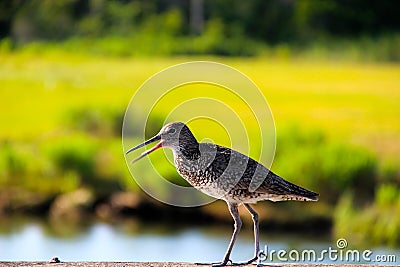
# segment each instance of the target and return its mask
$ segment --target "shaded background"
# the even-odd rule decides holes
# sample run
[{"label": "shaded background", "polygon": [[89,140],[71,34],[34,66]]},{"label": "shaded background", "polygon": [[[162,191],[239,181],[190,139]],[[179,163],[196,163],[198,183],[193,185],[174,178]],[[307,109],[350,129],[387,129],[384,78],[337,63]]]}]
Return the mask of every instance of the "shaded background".
[{"label": "shaded background", "polygon": [[[398,1],[310,1],[306,0],[206,1],[106,1],[98,0],[26,1],[0,1],[0,230],[6,236],[32,222],[41,221],[49,235],[67,237],[79,235],[81,229],[99,221],[111,225],[126,221],[131,232],[142,233],[141,225],[158,222],[174,230],[184,227],[207,225],[227,226],[230,232],[231,219],[224,203],[218,202],[199,208],[174,208],[152,200],[137,187],[124,162],[121,144],[121,128],[125,109],[136,89],[151,75],[171,65],[194,60],[212,60],[233,66],[253,79],[268,100],[275,118],[277,130],[277,147],[273,170],[289,180],[320,193],[322,197],[318,203],[261,203],[256,207],[261,216],[262,232],[306,233],[309,237],[324,236],[330,240],[343,236],[356,246],[400,247],[400,169],[399,165],[400,139],[399,109],[400,97],[400,25]],[[146,130],[147,136],[159,131],[170,108],[165,102],[151,117]],[[197,138],[207,137],[229,146],[229,138],[221,138],[223,130],[207,131],[207,125],[197,124],[194,131]],[[160,153],[152,157],[160,163],[159,169],[169,180],[179,184],[185,184]],[[250,218],[246,214],[247,228],[251,230]],[[138,143],[142,130],[138,127]]]}]

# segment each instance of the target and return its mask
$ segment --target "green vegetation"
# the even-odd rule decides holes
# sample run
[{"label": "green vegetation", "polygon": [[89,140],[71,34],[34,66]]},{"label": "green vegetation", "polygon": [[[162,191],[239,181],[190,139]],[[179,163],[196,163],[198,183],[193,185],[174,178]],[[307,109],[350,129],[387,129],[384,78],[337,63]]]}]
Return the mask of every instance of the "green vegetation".
[{"label": "green vegetation", "polygon": [[[400,223],[399,216],[395,216],[400,212],[400,192],[398,184],[382,184],[378,186],[373,203],[362,207],[358,207],[354,203],[355,199],[355,195],[349,194],[344,194],[341,198],[339,203],[335,211],[335,232],[336,236],[348,236],[353,243],[362,244],[370,244],[377,245],[384,244],[392,246],[399,246]],[[352,233],[349,237],[348,233]]]},{"label": "green vegetation", "polygon": [[[274,169],[283,176],[296,178],[300,175],[304,178],[295,181],[309,188],[318,188],[324,202],[335,204],[342,194],[348,191],[353,192],[357,195],[357,201],[362,202],[369,202],[373,196],[375,187],[378,180],[378,161],[368,150],[350,145],[331,140],[327,140],[322,133],[303,132],[297,128],[290,127],[280,135],[278,135],[277,154],[275,158]],[[288,155],[290,155],[290,167],[288,167]]]},{"label": "green vegetation", "polygon": [[400,61],[400,34],[388,34],[373,38],[366,36],[356,38],[336,39],[327,37],[314,40],[312,44],[304,45],[287,43],[269,44],[248,40],[243,45],[243,40],[239,38],[226,40],[216,28],[212,31],[207,31],[200,37],[189,37],[159,36],[159,33],[147,33],[139,34],[129,37],[104,37],[92,38],[88,37],[72,38],[61,42],[47,41],[36,41],[15,47],[12,46],[10,39],[0,40],[0,51],[19,51],[25,53],[44,53],[66,51],[86,55],[127,57],[132,56],[141,57],[164,56],[199,55],[242,56],[267,56],[284,59],[295,58],[304,58],[316,60],[324,59],[348,61],[362,61],[373,62],[377,61],[396,62]]},{"label": "green vegetation", "polygon": [[[400,94],[398,90],[400,67],[394,64],[366,64],[338,62],[285,60],[269,57],[225,59],[227,58],[208,58],[234,66],[253,79],[265,94],[273,111],[277,128],[277,150],[272,169],[289,180],[321,193],[321,198],[307,213],[307,218],[327,218],[334,222],[334,233],[364,244],[368,243],[398,245],[398,222],[400,173],[398,159],[400,127],[398,123]],[[2,109],[0,116],[0,191],[2,196],[1,213],[21,213],[40,205],[54,216],[61,212],[57,206],[68,201],[68,197],[77,195],[83,189],[91,204],[78,203],[87,209],[123,189],[143,196],[126,168],[120,141],[121,123],[125,108],[136,89],[150,76],[168,66],[197,58],[146,59],[88,56],[60,51],[39,54],[27,52],[1,54],[0,77],[0,102]],[[157,168],[171,181],[182,184],[182,180],[160,152],[151,157],[160,161]],[[150,134],[157,131],[166,113],[175,102],[162,102],[146,131]],[[230,145],[229,138],[218,130],[214,132],[197,126],[194,132],[199,139],[208,137],[224,145]],[[293,220],[293,209],[302,208],[292,203],[289,209],[280,211],[279,220]],[[202,86],[204,90],[218,98],[224,95],[210,87]],[[168,96],[178,101],[190,97],[189,93],[176,92],[180,97]],[[96,212],[105,213],[97,205]],[[146,166],[142,173],[150,173]],[[142,130],[134,129],[139,136]]]},{"label": "green vegetation", "polygon": [[36,0],[28,1],[0,1],[0,51],[22,51],[39,52],[51,50],[61,50],[93,55],[124,56],[215,55],[224,56],[244,56],[267,55],[285,58],[302,56],[317,58],[398,62],[400,58],[400,41],[399,30],[400,24],[396,10],[400,9],[399,2],[390,0],[372,1],[349,1],[327,0],[316,3],[309,0],[290,1],[272,0],[254,0],[250,2],[235,0],[195,0],[184,1],[162,0],[147,1],[143,0],[106,1],[62,0],[57,2]]}]

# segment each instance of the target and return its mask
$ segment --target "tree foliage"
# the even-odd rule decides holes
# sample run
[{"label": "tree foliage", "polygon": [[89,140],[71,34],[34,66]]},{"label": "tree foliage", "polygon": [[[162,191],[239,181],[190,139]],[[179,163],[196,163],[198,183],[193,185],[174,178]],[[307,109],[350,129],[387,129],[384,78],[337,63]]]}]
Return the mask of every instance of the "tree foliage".
[{"label": "tree foliage", "polygon": [[[367,35],[372,36],[390,32],[398,32],[400,28],[400,20],[397,13],[400,8],[400,2],[389,0],[257,0],[250,1],[230,0],[202,0],[196,1],[197,5],[192,5],[195,0],[188,1],[180,0],[117,0],[113,1],[99,0],[0,0],[0,38],[10,37],[18,43],[23,43],[39,39],[59,40],[77,36],[90,36],[94,37],[109,36],[129,36],[139,32],[159,32],[166,33],[176,36],[189,36],[195,33],[199,34],[199,25],[192,25],[191,16],[203,17],[204,25],[202,32],[207,31],[207,25],[216,25],[216,20],[221,28],[220,34],[229,38],[236,37],[249,38],[272,44],[283,42],[307,42],[322,36],[350,37]],[[190,27],[196,27],[195,32]]]}]

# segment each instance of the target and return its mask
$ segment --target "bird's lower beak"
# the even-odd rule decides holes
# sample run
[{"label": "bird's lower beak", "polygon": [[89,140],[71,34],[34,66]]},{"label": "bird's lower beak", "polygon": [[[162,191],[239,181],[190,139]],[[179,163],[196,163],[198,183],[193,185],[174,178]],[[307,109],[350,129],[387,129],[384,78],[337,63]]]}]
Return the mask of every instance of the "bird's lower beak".
[{"label": "bird's lower beak", "polygon": [[139,160],[157,149],[162,147],[162,144],[164,140],[162,140],[160,135],[157,135],[152,138],[130,149],[125,153],[128,154],[133,151],[146,145],[152,143],[156,141],[161,140],[157,145],[148,150],[147,150],[144,152],[138,157],[131,161],[131,163],[133,163]]}]

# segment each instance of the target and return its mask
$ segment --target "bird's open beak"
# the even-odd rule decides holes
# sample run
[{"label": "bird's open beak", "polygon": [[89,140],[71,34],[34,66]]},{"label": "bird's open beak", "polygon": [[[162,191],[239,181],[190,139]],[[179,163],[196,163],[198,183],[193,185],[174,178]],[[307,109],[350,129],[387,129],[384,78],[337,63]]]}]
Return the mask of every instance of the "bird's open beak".
[{"label": "bird's open beak", "polygon": [[133,163],[139,160],[157,149],[162,147],[162,144],[164,140],[162,140],[160,135],[157,135],[152,138],[130,149],[125,153],[128,154],[133,151],[146,145],[152,143],[156,141],[161,140],[157,145],[148,150],[147,150],[144,152],[138,157],[131,161],[131,163]]}]

